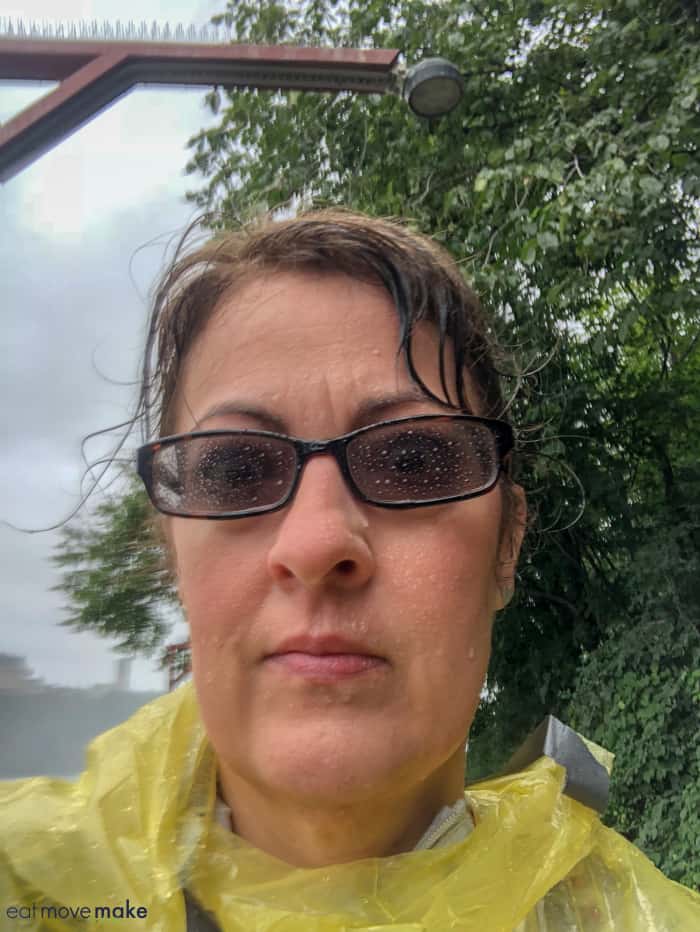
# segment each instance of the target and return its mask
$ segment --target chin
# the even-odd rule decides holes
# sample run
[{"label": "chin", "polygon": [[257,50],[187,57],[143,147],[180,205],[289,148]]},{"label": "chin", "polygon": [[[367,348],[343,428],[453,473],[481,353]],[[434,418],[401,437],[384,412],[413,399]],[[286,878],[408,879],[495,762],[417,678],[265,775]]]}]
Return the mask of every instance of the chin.
[{"label": "chin", "polygon": [[336,731],[332,741],[329,734],[276,741],[273,754],[267,753],[257,769],[268,786],[274,785],[276,791],[319,804],[325,802],[335,805],[350,804],[377,798],[384,790],[388,796],[395,793],[397,785],[420,779],[426,771],[432,769],[424,758],[406,748],[400,750],[389,734],[377,735],[377,741],[369,743],[366,736],[348,736]]}]

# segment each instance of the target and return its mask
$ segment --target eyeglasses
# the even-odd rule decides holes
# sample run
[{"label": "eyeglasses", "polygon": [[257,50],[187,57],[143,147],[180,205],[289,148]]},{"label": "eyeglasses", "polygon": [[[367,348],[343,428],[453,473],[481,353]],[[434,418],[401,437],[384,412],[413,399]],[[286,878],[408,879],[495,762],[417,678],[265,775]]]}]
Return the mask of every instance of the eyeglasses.
[{"label": "eyeglasses", "polygon": [[424,415],[380,422],[327,441],[307,441],[267,431],[251,430],[215,430],[175,435],[141,446],[137,454],[137,468],[155,508],[168,515],[211,519],[232,519],[272,512],[288,504],[296,492],[305,463],[314,455],[331,454],[335,459],[350,489],[362,501],[385,508],[413,508],[478,497],[490,491],[496,484],[514,442],[511,425],[499,420],[465,415]]}]

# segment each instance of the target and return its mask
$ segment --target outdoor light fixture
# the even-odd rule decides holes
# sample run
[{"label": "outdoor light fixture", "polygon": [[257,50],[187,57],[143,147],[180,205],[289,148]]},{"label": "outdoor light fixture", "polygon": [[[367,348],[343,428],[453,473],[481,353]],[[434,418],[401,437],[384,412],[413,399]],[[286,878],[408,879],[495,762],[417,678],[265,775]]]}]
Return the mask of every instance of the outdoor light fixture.
[{"label": "outdoor light fixture", "polygon": [[0,80],[33,80],[58,82],[58,86],[0,127],[0,182],[7,181],[136,85],[143,84],[296,90],[319,92],[349,91],[361,94],[395,94],[405,100],[416,115],[427,118],[445,115],[457,105],[464,92],[463,77],[455,66],[443,58],[429,58],[407,69],[398,63],[399,49],[351,49],[233,44],[231,31],[217,27],[148,29],[145,23],[97,27],[90,23],[41,27],[12,22],[0,16]]},{"label": "outdoor light fixture", "polygon": [[457,67],[445,59],[436,57],[423,60],[409,69],[404,80],[403,95],[412,111],[419,116],[428,118],[442,116],[454,109],[464,94],[464,84],[462,76]]}]

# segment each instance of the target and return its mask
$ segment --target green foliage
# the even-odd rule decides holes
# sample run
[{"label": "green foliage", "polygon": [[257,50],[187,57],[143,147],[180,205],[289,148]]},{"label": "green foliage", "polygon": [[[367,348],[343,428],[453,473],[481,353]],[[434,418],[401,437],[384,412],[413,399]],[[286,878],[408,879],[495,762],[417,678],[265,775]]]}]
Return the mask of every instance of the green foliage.
[{"label": "green foliage", "polygon": [[[594,2],[366,0],[234,3],[221,13],[242,42],[399,48],[409,64],[429,54],[450,58],[465,75],[466,95],[457,109],[441,121],[419,122],[397,96],[213,90],[206,98],[221,122],[191,139],[190,172],[205,177],[204,186],[189,199],[214,212],[219,226],[233,226],[262,210],[338,203],[380,216],[400,215],[448,246],[492,312],[494,333],[512,354],[502,371],[512,419],[520,426],[520,478],[528,493],[534,523],[520,566],[517,597],[496,625],[488,694],[472,727],[469,779],[495,769],[548,711],[617,753],[610,820],[634,839],[675,879],[697,884],[700,868],[697,848],[700,777],[698,773],[700,548],[700,336],[698,209],[700,194],[700,29],[695,4],[630,0],[610,5]],[[114,611],[106,622],[91,614],[89,624],[110,633],[120,621]]]},{"label": "green foliage", "polygon": [[700,867],[697,850],[700,833],[700,746],[698,742],[698,722],[700,718],[700,648],[699,619],[697,610],[674,620],[659,614],[658,619],[633,622],[626,629],[613,633],[582,665],[573,696],[571,723],[581,732],[617,752],[611,798],[606,820],[643,849],[667,875],[693,888],[700,886]]},{"label": "green foliage", "polygon": [[88,631],[119,640],[115,648],[125,653],[150,655],[161,645],[171,625],[165,614],[164,607],[177,604],[177,598],[167,566],[150,504],[139,480],[132,480],[125,494],[106,499],[80,524],[69,525],[63,531],[62,541],[53,558],[55,564],[62,569],[62,582],[55,588],[68,596],[71,614],[61,623],[78,631]]},{"label": "green foliage", "polygon": [[[698,454],[687,449],[675,451],[676,467],[667,496],[658,498],[655,508],[648,500],[638,526],[646,529],[626,570],[629,613],[612,624],[603,643],[582,661],[569,704],[571,725],[617,753],[617,760],[607,820],[642,848],[666,874],[693,888],[700,888],[700,860],[697,853],[700,834],[700,592],[700,484],[696,461],[694,470],[682,462]],[[664,539],[659,541],[658,529],[663,527]],[[696,418],[700,413],[700,405],[695,405]]]}]

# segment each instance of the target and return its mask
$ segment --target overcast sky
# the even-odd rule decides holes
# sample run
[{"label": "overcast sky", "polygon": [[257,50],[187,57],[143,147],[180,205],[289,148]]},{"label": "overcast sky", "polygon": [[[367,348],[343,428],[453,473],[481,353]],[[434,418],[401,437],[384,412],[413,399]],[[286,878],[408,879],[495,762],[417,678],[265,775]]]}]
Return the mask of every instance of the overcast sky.
[{"label": "overcast sky", "polygon": [[[184,199],[185,190],[201,186],[200,178],[184,176],[187,139],[213,120],[203,106],[204,89],[137,89],[0,188],[0,308],[4,346],[0,380],[2,439],[0,447],[0,518],[23,527],[46,527],[64,519],[78,502],[82,472],[81,441],[88,434],[126,419],[133,406],[136,388],[126,384],[136,377],[143,339],[149,288],[164,263],[165,250],[194,213]],[[23,655],[36,674],[51,683],[81,686],[113,680],[115,656],[106,640],[60,627],[62,596],[50,590],[60,579],[49,558],[59,538],[58,532],[26,534],[0,526],[2,556],[0,595],[0,651]],[[29,21],[140,20],[201,25],[226,6],[222,0],[11,0],[0,5],[0,15]],[[52,85],[11,85],[0,81],[0,121],[4,122]],[[132,669],[132,689],[163,689],[164,674],[151,663],[139,660]],[[98,443],[88,448],[88,456],[97,458],[105,448]]]}]

